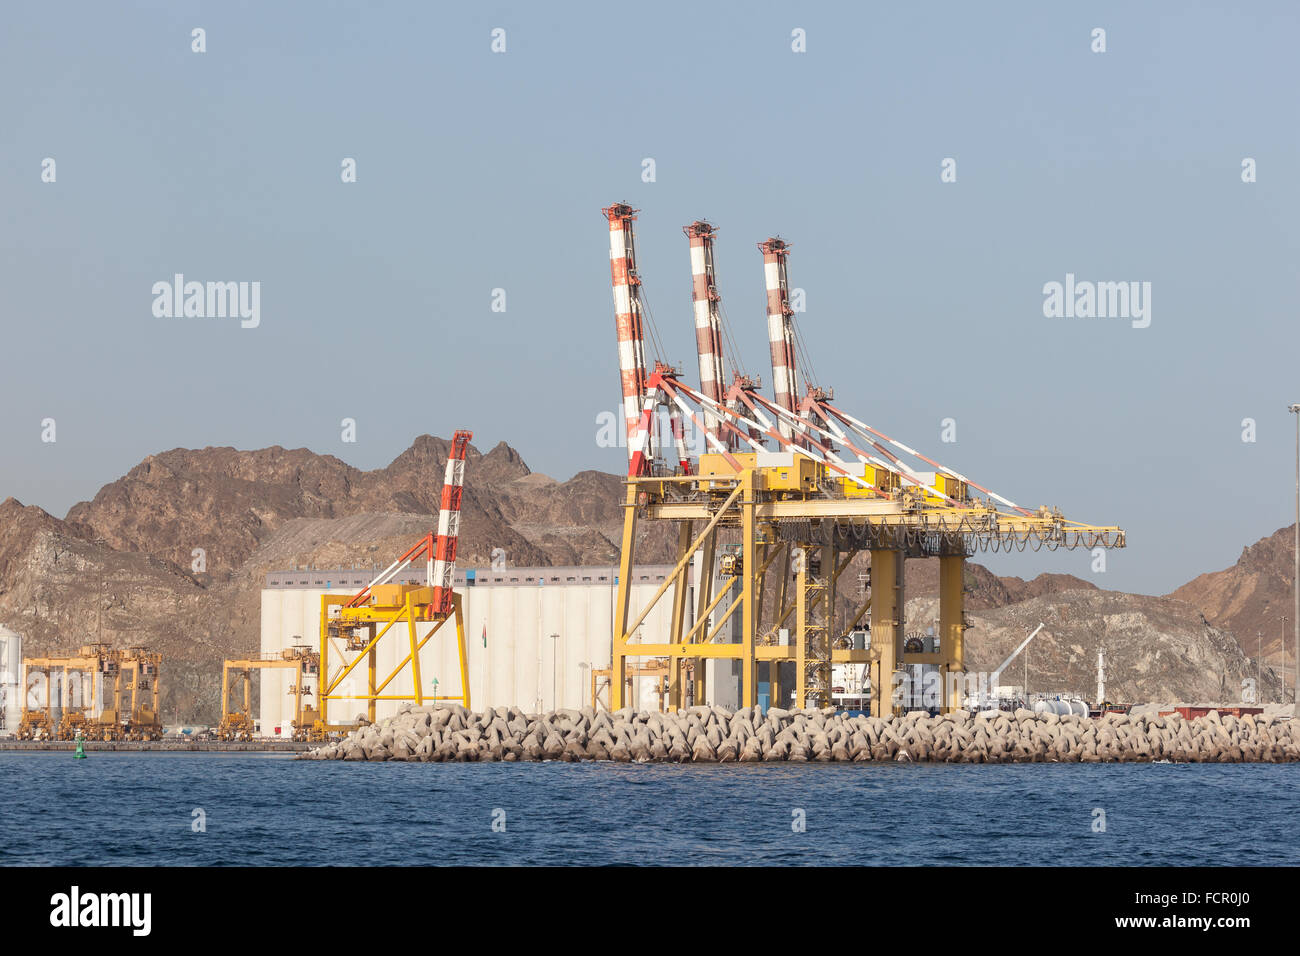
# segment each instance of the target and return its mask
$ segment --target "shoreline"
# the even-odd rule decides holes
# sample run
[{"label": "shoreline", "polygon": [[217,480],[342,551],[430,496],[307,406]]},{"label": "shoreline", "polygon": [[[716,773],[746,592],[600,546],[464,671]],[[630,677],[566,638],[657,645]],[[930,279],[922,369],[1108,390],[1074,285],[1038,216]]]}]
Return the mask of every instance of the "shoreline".
[{"label": "shoreline", "polygon": [[[267,740],[260,741],[83,741],[84,752],[148,752],[169,753],[204,752],[284,753],[295,754],[304,753],[319,745],[303,742]],[[76,741],[21,741],[0,739],[0,753],[39,752],[76,752]]]},{"label": "shoreline", "polygon": [[1061,762],[1286,763],[1300,761],[1300,723],[1270,715],[1221,716],[1216,709],[1201,717],[1110,713],[1097,718],[1016,710],[930,716],[922,712],[887,717],[849,716],[829,710],[693,707],[670,715],[624,709],[613,713],[566,709],[533,716],[505,706],[476,713],[458,705],[413,707],[406,703],[393,718],[355,730],[342,740],[310,749],[295,759],[316,760],[444,762],[603,761],[646,763],[863,762],[900,761],[962,763]]}]

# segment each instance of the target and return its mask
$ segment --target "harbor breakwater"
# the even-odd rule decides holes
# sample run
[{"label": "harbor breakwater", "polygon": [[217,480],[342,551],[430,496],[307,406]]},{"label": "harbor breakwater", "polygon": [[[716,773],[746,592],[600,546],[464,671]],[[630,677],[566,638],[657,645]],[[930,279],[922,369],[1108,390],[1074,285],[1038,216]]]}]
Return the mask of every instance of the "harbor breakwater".
[{"label": "harbor breakwater", "polygon": [[392,718],[356,729],[343,739],[301,754],[297,759],[371,761],[587,761],[713,763],[790,761],[797,762],[925,761],[967,763],[1047,762],[1288,762],[1300,760],[1300,731],[1295,720],[1266,715],[1236,717],[1215,712],[1189,720],[1179,715],[1107,714],[1097,718],[1018,711],[929,715],[923,712],[880,718],[811,709],[793,710],[696,706],[674,713],[564,709],[534,716],[506,706],[474,713],[460,706],[404,706]]}]

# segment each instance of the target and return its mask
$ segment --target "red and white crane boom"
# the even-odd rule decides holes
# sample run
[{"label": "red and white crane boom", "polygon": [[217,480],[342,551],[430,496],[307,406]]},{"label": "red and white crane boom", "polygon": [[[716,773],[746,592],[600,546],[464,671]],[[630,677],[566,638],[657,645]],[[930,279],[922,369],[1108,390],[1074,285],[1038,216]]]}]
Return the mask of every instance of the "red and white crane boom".
[{"label": "red and white crane boom", "polygon": [[[772,237],[757,245],[763,256],[767,300],[768,334],[771,356],[774,397],[778,406],[798,415],[797,369],[793,313],[789,301],[787,262],[790,245],[779,238]],[[781,435],[788,440],[794,437],[794,429],[783,419],[779,424]]]},{"label": "red and white crane boom", "polygon": [[[700,383],[700,391],[714,401],[720,403],[724,401],[726,385],[721,322],[719,311],[720,294],[717,289],[714,267],[714,238],[717,230],[709,222],[698,220],[682,228],[690,242],[690,256],[692,275],[692,293]],[[718,416],[705,409],[704,420],[706,434],[728,448],[732,447],[731,435],[723,433]]]}]

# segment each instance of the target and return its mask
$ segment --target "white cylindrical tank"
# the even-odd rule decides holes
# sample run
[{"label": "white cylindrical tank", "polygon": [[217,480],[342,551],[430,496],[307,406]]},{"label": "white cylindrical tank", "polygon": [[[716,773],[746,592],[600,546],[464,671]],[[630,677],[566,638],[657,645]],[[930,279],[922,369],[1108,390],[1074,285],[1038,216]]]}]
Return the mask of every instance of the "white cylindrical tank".
[{"label": "white cylindrical tank", "polygon": [[0,718],[3,722],[0,732],[9,736],[15,732],[21,719],[22,703],[22,693],[20,685],[22,673],[22,637],[11,629],[0,625]]},{"label": "white cylindrical tank", "polygon": [[1068,702],[1057,699],[1045,699],[1034,701],[1032,708],[1035,713],[1050,713],[1058,715],[1064,715],[1072,712],[1070,705]]},{"label": "white cylindrical tank", "polygon": [[1072,698],[1069,702],[1071,711],[1074,715],[1086,717],[1090,714],[1090,709],[1088,703],[1079,698]]}]

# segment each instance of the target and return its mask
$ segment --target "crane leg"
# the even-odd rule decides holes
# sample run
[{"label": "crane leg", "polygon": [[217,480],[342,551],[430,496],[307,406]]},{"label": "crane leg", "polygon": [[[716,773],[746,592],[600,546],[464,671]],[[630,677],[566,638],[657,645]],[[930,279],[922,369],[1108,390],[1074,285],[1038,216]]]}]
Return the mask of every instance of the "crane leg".
[{"label": "crane leg", "polygon": [[879,717],[888,716],[901,706],[901,701],[896,701],[893,677],[900,657],[903,622],[903,556],[899,550],[890,548],[872,548],[871,555],[872,605],[870,610],[872,650],[879,650],[879,655],[871,663],[871,715]]},{"label": "crane leg", "polygon": [[964,694],[964,604],[963,581],[965,556],[961,554],[940,556],[940,598],[939,619],[940,647],[945,659],[942,668],[943,701],[942,706],[946,714],[962,709]]}]

